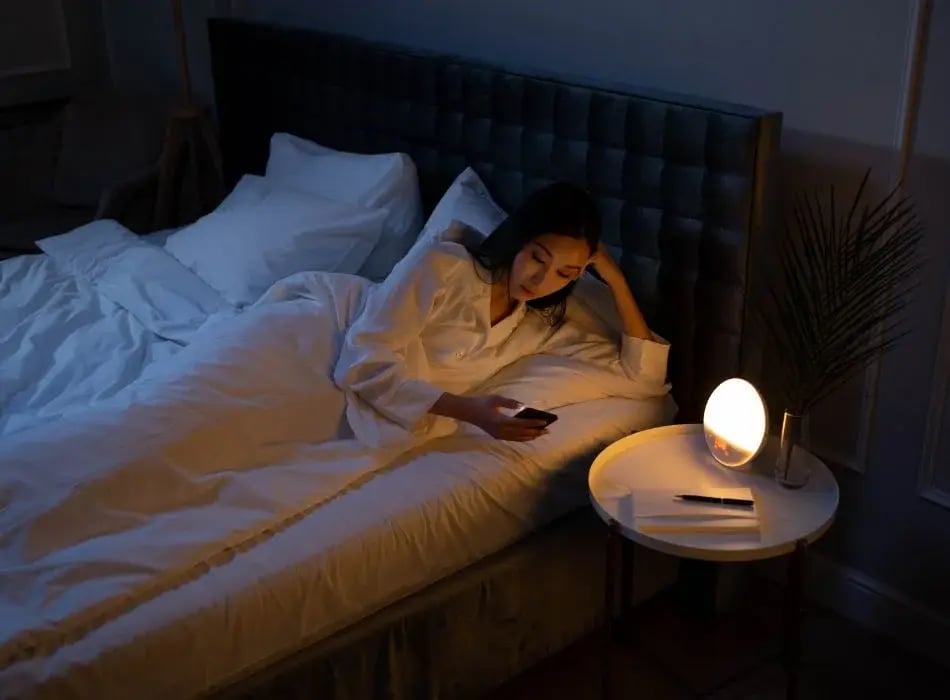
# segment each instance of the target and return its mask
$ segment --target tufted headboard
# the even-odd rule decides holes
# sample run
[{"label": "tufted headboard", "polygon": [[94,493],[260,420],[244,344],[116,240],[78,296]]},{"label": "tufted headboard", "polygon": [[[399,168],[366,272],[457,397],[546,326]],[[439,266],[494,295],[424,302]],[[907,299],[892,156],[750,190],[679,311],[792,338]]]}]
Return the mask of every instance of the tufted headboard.
[{"label": "tufted headboard", "polygon": [[747,302],[758,286],[756,274],[766,241],[766,213],[772,164],[779,142],[781,115],[735,105],[711,104],[688,98],[599,87],[515,73],[458,59],[308,30],[213,18],[209,24],[216,102],[226,175],[231,185],[245,172],[264,172],[271,133],[285,130],[338,149],[360,152],[405,151],[416,161],[424,202],[431,209],[459,171],[470,165],[480,174],[501,206],[512,209],[530,191],[554,180],[567,179],[587,187],[600,204],[606,242],[620,249],[621,264],[651,327],[672,342],[670,375],[682,420],[696,420],[713,386],[726,377],[757,372],[759,359]]}]

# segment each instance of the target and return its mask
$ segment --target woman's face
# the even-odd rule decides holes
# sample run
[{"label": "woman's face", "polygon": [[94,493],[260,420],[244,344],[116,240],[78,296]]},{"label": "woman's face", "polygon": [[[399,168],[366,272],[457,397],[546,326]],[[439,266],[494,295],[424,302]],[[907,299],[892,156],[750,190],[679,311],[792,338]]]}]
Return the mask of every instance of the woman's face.
[{"label": "woman's face", "polygon": [[551,233],[538,236],[521,249],[513,261],[508,281],[508,290],[510,298],[523,302],[547,296],[559,290],[580,276],[589,260],[591,253],[585,240]]}]

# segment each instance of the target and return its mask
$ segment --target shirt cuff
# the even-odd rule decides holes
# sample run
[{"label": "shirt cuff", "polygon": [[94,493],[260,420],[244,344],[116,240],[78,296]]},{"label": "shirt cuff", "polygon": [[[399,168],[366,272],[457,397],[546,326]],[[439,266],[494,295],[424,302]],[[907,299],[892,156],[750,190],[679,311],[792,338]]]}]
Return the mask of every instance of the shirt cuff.
[{"label": "shirt cuff", "polygon": [[623,334],[622,338],[621,351],[624,367],[632,378],[661,385],[666,383],[668,357],[670,346],[666,340],[654,334],[655,340],[648,340]]}]

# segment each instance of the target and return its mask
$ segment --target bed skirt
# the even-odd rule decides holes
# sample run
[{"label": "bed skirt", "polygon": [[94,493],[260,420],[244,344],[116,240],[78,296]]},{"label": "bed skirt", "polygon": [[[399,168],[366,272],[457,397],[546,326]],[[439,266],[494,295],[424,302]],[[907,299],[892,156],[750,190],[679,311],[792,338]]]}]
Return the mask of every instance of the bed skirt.
[{"label": "bed skirt", "polygon": [[[386,608],[351,627],[262,668],[248,669],[242,677],[213,694],[213,698],[357,700],[382,697],[388,700],[414,700],[480,697],[544,658],[564,648],[597,628],[603,621],[606,527],[588,508],[573,513],[500,552]],[[677,560],[638,548],[634,600],[643,600],[674,582]]]}]

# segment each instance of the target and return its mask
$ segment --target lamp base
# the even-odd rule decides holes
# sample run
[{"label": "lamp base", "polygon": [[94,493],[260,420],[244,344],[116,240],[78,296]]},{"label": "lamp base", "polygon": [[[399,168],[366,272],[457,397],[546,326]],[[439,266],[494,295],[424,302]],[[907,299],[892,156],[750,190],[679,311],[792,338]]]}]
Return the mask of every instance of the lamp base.
[{"label": "lamp base", "polygon": [[163,151],[160,159],[158,185],[153,220],[153,229],[157,230],[188,224],[214,209],[224,196],[222,160],[217,136],[207,111],[194,106],[187,105],[178,108],[172,113],[167,126]]}]

